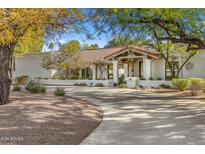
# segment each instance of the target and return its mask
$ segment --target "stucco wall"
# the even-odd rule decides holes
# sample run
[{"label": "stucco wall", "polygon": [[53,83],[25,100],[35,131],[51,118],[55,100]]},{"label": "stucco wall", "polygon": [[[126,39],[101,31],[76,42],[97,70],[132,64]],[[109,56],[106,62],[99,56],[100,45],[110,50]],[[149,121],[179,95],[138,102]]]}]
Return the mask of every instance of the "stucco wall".
[{"label": "stucco wall", "polygon": [[47,70],[43,68],[42,69],[41,63],[42,65],[42,59],[40,55],[29,55],[27,56],[23,56],[17,59],[16,58],[15,71],[15,77],[16,77],[24,75],[30,76],[32,78],[42,77],[45,78],[50,78],[52,73],[50,72],[52,71]]},{"label": "stucco wall", "polygon": [[151,68],[152,66],[151,72],[151,76],[155,79],[159,78],[159,77],[163,79],[165,79],[165,61],[162,59],[152,59],[151,62]]},{"label": "stucco wall", "polygon": [[51,79],[47,80],[39,80],[40,83],[45,85],[54,86],[72,86],[76,84],[85,83],[89,86],[94,86],[99,83],[103,84],[103,86],[108,87],[112,87],[113,85],[113,80],[54,80]]},{"label": "stucco wall", "polygon": [[205,51],[200,51],[200,53],[196,55],[189,60],[193,65],[193,68],[189,70],[186,68],[186,64],[184,67],[182,71],[182,77],[184,78],[197,77],[201,78],[205,78]]}]

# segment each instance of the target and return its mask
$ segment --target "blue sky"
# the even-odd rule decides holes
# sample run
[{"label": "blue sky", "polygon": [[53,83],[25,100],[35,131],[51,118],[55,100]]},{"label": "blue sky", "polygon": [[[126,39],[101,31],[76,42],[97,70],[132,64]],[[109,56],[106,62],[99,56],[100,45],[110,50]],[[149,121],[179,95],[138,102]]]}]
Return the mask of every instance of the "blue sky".
[{"label": "blue sky", "polygon": [[[86,28],[93,33],[93,37],[92,39],[88,39],[84,34],[78,33],[72,33],[66,32],[58,36],[53,37],[50,42],[55,42],[56,39],[56,42],[59,42],[63,44],[71,40],[77,40],[79,41],[81,45],[86,44],[98,44],[100,48],[103,48],[112,37],[111,38],[111,34],[102,34],[98,36],[94,31],[94,28],[92,26],[88,25],[87,24]],[[47,49],[47,45],[44,45],[43,50],[44,51],[49,51],[49,49]],[[57,49],[57,45],[56,44],[54,50]]]},{"label": "blue sky", "polygon": [[[86,44],[90,45],[91,44],[98,44],[99,47],[102,48],[106,45],[109,40],[111,40],[112,36],[111,38],[112,35],[108,33],[107,34],[103,33],[100,35],[97,34],[92,24],[92,23],[87,20],[84,21],[86,21],[83,25],[92,35],[93,38],[92,39],[88,39],[83,33],[65,32],[64,33],[59,35],[53,34],[53,36],[51,36],[46,46],[45,44],[42,51],[48,51],[50,50],[46,47],[48,46],[49,42],[54,42],[52,43],[59,42],[62,44],[63,44],[71,40],[77,40],[79,41],[81,45]],[[85,13],[90,13],[88,12],[93,10],[94,9],[83,9],[81,10]],[[58,49],[58,45],[55,45],[55,46],[54,50]]]}]

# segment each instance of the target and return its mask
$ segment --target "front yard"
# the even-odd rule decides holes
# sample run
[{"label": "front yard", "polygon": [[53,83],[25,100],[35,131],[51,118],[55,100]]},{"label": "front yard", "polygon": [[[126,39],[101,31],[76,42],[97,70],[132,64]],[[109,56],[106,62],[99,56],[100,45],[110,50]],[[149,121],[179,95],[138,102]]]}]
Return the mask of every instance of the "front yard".
[{"label": "front yard", "polygon": [[66,97],[58,97],[51,94],[31,94],[27,92],[24,93],[20,92],[11,92],[10,103],[6,105],[0,106],[0,144],[79,144],[98,126],[102,119],[102,112],[100,107],[87,102],[79,101]]}]

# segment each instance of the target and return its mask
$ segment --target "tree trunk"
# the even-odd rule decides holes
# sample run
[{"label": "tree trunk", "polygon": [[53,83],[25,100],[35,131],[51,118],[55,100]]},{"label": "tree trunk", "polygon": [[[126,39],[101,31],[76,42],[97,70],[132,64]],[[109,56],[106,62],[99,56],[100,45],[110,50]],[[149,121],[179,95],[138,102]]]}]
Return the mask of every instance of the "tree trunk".
[{"label": "tree trunk", "polygon": [[9,44],[0,44],[0,105],[1,105],[5,104],[9,102],[9,98],[10,88],[12,80],[12,68],[13,50],[13,45]]}]

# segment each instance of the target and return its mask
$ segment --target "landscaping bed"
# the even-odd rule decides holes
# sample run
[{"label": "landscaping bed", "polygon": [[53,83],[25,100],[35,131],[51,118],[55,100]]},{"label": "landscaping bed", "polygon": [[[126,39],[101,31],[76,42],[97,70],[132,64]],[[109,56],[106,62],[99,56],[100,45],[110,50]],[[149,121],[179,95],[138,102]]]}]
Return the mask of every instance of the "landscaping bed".
[{"label": "landscaping bed", "polygon": [[102,111],[100,107],[93,104],[77,100],[72,99],[68,97],[54,96],[54,94],[31,94],[28,92],[12,92],[10,98],[10,103],[6,105],[0,106],[0,144],[79,144],[99,125],[102,120]]}]

